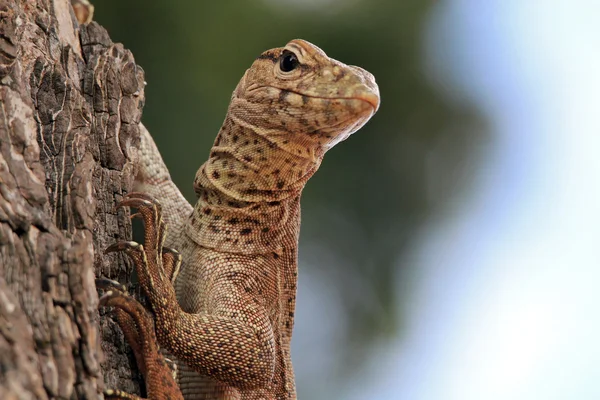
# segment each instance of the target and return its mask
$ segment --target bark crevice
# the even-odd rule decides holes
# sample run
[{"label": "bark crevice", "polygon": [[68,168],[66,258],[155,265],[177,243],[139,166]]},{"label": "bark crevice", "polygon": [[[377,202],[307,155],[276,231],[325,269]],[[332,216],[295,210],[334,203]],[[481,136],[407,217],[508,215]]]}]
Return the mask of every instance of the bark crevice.
[{"label": "bark crevice", "polygon": [[131,370],[133,359],[111,319],[99,318],[94,275],[100,275],[127,282],[132,266],[120,255],[103,256],[102,250],[116,240],[131,237],[131,224],[126,210],[113,211],[115,203],[132,188],[140,135],[139,125],[144,101],[144,72],[136,63],[132,54],[121,45],[112,43],[106,31],[95,22],[79,27],[68,0],[0,0],[0,399],[99,398],[105,386],[115,387],[139,394],[139,379]]}]

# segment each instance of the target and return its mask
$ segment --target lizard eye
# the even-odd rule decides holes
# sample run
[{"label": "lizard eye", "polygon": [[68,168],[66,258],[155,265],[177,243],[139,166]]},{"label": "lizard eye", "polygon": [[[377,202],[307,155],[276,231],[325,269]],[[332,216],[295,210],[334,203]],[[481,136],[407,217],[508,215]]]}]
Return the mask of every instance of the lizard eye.
[{"label": "lizard eye", "polygon": [[288,50],[284,50],[281,54],[279,60],[279,64],[281,71],[285,72],[289,72],[293,70],[300,64],[296,54]]}]

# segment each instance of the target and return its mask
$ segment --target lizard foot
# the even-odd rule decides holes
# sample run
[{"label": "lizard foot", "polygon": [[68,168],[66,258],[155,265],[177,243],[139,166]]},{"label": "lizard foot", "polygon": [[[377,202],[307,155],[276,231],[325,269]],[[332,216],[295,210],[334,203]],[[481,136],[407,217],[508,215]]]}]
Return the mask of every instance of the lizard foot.
[{"label": "lizard foot", "polygon": [[[145,362],[141,345],[143,342],[139,339],[138,328],[132,316],[124,310],[115,306],[113,312],[120,327],[125,337],[125,339],[132,349],[140,372],[145,376],[146,370]],[[104,290],[105,294],[99,299],[99,307],[112,306],[109,301],[119,295],[126,293],[126,287],[118,282],[105,278],[96,278],[96,288]]]},{"label": "lizard foot", "polygon": [[[147,393],[150,400],[175,399],[182,400],[183,397],[172,375],[171,369],[159,349],[151,316],[139,302],[125,292],[125,287],[118,282],[107,279],[101,278],[96,280],[97,287],[102,289],[106,292],[100,297],[99,307],[113,307],[119,325],[123,331],[125,338],[132,348],[139,368],[145,380]],[[103,393],[107,399],[138,400],[142,398],[117,390],[107,390]]]},{"label": "lizard foot", "polygon": [[[181,255],[175,250],[170,248],[164,247],[164,242],[166,235],[167,226],[162,218],[162,208],[159,202],[152,197],[144,193],[137,192],[133,192],[126,195],[122,201],[118,203],[116,207],[119,208],[128,206],[136,208],[138,212],[130,216],[133,218],[141,218],[144,224],[144,244],[146,256],[146,261],[143,261],[143,257],[138,261],[131,251],[125,252],[132,257],[138,266],[142,263],[146,263],[150,274],[154,277],[153,283],[164,283],[165,280],[171,282],[171,287],[177,276],[181,262]],[[106,251],[121,251],[126,250],[124,245],[117,249],[112,246]]]}]

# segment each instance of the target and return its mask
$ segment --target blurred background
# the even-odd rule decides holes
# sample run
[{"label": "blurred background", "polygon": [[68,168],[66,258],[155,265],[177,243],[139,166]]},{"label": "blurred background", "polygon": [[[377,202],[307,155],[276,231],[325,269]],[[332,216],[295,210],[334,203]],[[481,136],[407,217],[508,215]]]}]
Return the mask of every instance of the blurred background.
[{"label": "blurred background", "polygon": [[292,350],[300,399],[400,399],[417,400],[460,399],[600,399],[600,218],[600,146],[600,3],[596,0],[546,1],[498,0],[301,0],[223,1],[95,0],[95,19],[107,28],[113,40],[126,44],[146,73],[147,87],[143,121],[154,136],[175,181],[193,203],[192,180],[197,169],[206,158],[223,118],[232,91],[243,73],[263,50],[281,46],[296,36],[315,43],[336,59],[363,67],[375,75],[381,91],[382,107],[368,125],[328,153],[321,168],[304,191],[297,318]]}]

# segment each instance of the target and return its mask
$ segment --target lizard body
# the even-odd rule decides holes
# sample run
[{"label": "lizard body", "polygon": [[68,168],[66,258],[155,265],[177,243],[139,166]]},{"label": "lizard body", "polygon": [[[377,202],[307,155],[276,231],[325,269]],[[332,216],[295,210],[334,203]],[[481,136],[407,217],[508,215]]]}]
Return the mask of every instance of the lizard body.
[{"label": "lizard body", "polygon": [[[227,115],[207,159],[197,172],[193,187],[199,199],[194,208],[188,204],[173,183],[148,132],[142,128],[141,160],[136,188],[160,200],[163,212],[148,212],[149,201],[141,199],[126,204],[143,208],[146,231],[145,254],[135,258],[141,285],[153,309],[158,341],[179,361],[178,383],[185,399],[296,399],[296,394],[290,352],[296,298],[298,241],[300,225],[300,196],[307,181],[317,170],[326,151],[360,128],[379,108],[379,92],[373,76],[361,68],[346,65],[330,58],[319,48],[303,40],[293,40],[284,47],[269,50],[260,55],[246,72],[233,93]],[[160,257],[163,241],[168,246],[180,250],[183,262],[174,285],[162,270]],[[164,224],[169,225],[169,235],[164,235]]]}]

